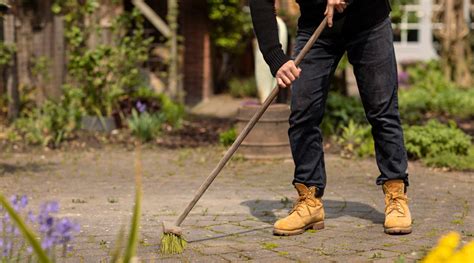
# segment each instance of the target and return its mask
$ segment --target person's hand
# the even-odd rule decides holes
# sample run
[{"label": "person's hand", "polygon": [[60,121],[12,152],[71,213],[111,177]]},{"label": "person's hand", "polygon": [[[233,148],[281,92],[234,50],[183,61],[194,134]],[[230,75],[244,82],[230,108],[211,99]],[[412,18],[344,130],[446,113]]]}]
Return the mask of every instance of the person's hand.
[{"label": "person's hand", "polygon": [[286,88],[290,86],[294,80],[295,80],[299,77],[301,70],[300,68],[297,68],[293,60],[289,60],[289,61],[282,65],[276,74],[277,84],[278,82],[279,87],[284,88]]},{"label": "person's hand", "polygon": [[328,26],[331,27],[333,26],[333,22],[334,10],[335,8],[338,13],[341,13],[346,9],[347,5],[345,1],[343,0],[328,0],[326,10],[324,14],[328,19]]}]

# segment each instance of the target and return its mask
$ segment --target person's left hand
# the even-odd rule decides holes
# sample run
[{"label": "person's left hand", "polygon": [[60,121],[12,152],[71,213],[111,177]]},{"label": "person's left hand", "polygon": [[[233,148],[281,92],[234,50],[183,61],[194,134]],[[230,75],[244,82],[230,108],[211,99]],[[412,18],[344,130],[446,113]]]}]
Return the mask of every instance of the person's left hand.
[{"label": "person's left hand", "polygon": [[347,5],[347,3],[343,0],[328,0],[326,10],[324,14],[328,19],[328,26],[331,27],[333,26],[333,22],[334,10],[335,8],[337,12],[341,13],[346,9]]}]

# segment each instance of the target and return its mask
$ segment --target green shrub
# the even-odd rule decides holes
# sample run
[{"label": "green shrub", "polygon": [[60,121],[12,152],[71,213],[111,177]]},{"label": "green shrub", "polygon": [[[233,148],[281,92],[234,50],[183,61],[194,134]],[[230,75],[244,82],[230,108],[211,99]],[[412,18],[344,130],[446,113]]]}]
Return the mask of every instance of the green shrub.
[{"label": "green shrub", "polygon": [[469,118],[474,116],[474,89],[458,89],[460,88],[447,89],[434,92],[424,89],[411,88],[400,92],[399,107],[401,116],[405,121],[414,122],[419,120],[428,113],[435,116],[442,116],[464,118]]},{"label": "green shrub", "polygon": [[184,105],[173,101],[170,97],[163,93],[159,94],[154,91],[148,87],[140,87],[135,90],[131,95],[130,99],[133,101],[139,101],[145,103],[148,109],[147,111],[151,113],[155,113],[160,114],[164,122],[177,129],[181,128],[184,119],[186,114],[185,107]]},{"label": "green shrub", "polygon": [[445,78],[437,61],[430,61],[430,62],[417,64],[408,68],[410,88],[406,90],[401,90],[399,102],[401,116],[405,121],[412,122],[418,121],[428,114],[431,116],[443,116],[463,118],[469,118],[474,116],[474,89],[463,89],[459,87],[454,83]]},{"label": "green shrub", "polygon": [[453,124],[447,125],[442,124],[435,120],[431,120],[424,126],[409,126],[405,127],[405,143],[408,154],[412,157],[416,158],[435,157],[441,154],[451,154],[460,156],[464,156],[468,155],[468,151],[471,146],[471,139],[469,135],[465,134]]},{"label": "green shrub", "polygon": [[423,160],[424,163],[429,166],[439,167],[446,168],[450,168],[456,170],[466,171],[470,170],[474,170],[474,147],[471,146],[469,150],[467,155],[457,155],[450,152],[446,152],[438,154],[434,156],[430,156]]},{"label": "green shrub", "polygon": [[219,134],[219,143],[225,146],[229,146],[234,143],[234,142],[237,137],[237,133],[235,128],[230,128],[230,129],[226,131]]},{"label": "green shrub", "polygon": [[241,54],[244,52],[249,40],[251,39],[252,33],[252,24],[249,12],[243,8],[243,2],[239,0],[207,0],[208,12],[210,21],[212,24],[211,29],[211,37],[214,44],[217,48],[225,52],[235,54]]},{"label": "green shrub", "polygon": [[241,79],[234,78],[229,81],[229,91],[231,95],[232,96],[237,98],[248,97],[256,97],[257,95],[257,88],[255,78]]},{"label": "green shrub", "polygon": [[455,84],[445,78],[440,65],[439,61],[434,60],[427,62],[421,62],[409,67],[407,70],[409,75],[409,82],[411,87],[415,89],[421,89],[433,92],[442,91],[442,90],[451,89],[457,88]]},{"label": "green shrub", "polygon": [[163,120],[174,128],[178,128],[177,129],[181,128],[185,114],[185,109],[184,105],[177,103],[173,101],[167,96],[163,94],[160,94],[159,97],[161,108],[160,115],[162,115]]},{"label": "green shrub", "polygon": [[357,124],[367,124],[363,107],[361,102],[359,98],[345,96],[335,92],[331,92],[328,96],[326,103],[326,107],[325,114],[321,127],[324,135],[327,136],[336,134],[340,134],[342,127],[348,126],[351,120]]},{"label": "green shrub", "polygon": [[138,68],[148,59],[148,53],[152,39],[145,36],[143,24],[144,20],[139,11],[125,12],[119,16],[114,17],[110,29],[114,37],[114,42],[106,45],[102,44],[92,48],[86,44],[92,33],[101,32],[95,23],[84,23],[84,19],[95,12],[100,6],[99,2],[93,0],[80,4],[75,1],[58,1],[53,9],[54,12],[64,14],[66,26],[65,34],[68,46],[68,76],[70,83],[83,92],[82,101],[82,106],[89,115],[102,116],[109,116],[117,109],[120,100],[131,93],[138,87],[144,84],[144,79]]},{"label": "green shrub", "polygon": [[342,148],[341,155],[344,157],[350,158],[354,156],[362,157],[373,156],[375,155],[374,147],[374,143],[371,132],[371,125],[361,125],[356,123],[351,119],[346,127],[342,127],[342,132],[341,136],[337,138],[337,142]]},{"label": "green shrub", "polygon": [[68,89],[67,87],[63,89],[64,93],[59,102],[51,101],[47,101],[39,108],[33,109],[30,111],[23,111],[21,117],[16,120],[13,124],[13,132],[19,134],[27,143],[35,145],[38,144],[45,146],[52,146],[57,147],[64,140],[72,137],[74,130],[78,127],[81,117],[83,114],[78,96],[80,96],[78,89]]},{"label": "green shrub", "polygon": [[164,122],[164,118],[159,114],[151,114],[147,112],[138,113],[135,109],[134,111],[133,109],[131,118],[128,121],[128,125],[133,135],[137,137],[144,142],[150,141],[156,138],[160,134],[162,125]]}]

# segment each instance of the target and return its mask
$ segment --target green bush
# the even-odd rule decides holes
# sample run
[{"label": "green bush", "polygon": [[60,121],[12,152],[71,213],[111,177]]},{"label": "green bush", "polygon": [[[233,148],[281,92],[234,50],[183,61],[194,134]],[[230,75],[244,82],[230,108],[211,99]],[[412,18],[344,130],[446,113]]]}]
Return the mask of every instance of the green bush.
[{"label": "green bush", "polygon": [[408,122],[414,122],[420,120],[427,114],[434,116],[442,116],[462,118],[469,118],[474,116],[474,89],[459,89],[457,88],[444,90],[433,92],[423,89],[412,88],[400,92],[399,106],[401,117]]},{"label": "green bush", "polygon": [[185,109],[184,105],[177,103],[173,101],[167,96],[163,94],[160,94],[159,97],[161,108],[160,114],[162,115],[163,120],[174,128],[178,128],[177,129],[181,128],[185,114]]},{"label": "green bush", "polygon": [[421,89],[433,92],[442,91],[442,90],[451,89],[457,88],[455,84],[445,78],[443,73],[441,69],[440,62],[436,60],[434,60],[427,62],[421,62],[407,68],[409,76],[409,82],[411,87],[415,89]]},{"label": "green bush", "polygon": [[234,78],[229,81],[229,91],[231,95],[232,96],[237,98],[248,97],[256,97],[257,95],[257,88],[255,78],[241,79]]},{"label": "green bush", "polygon": [[249,12],[243,8],[243,3],[239,0],[207,0],[209,18],[212,24],[212,30],[211,35],[214,45],[225,52],[236,54],[240,54],[245,51],[245,48],[252,35],[252,24]]},{"label": "green bush", "polygon": [[133,109],[131,118],[128,121],[128,125],[133,135],[139,138],[141,141],[146,142],[150,141],[156,138],[160,134],[162,125],[164,123],[164,119],[162,115],[158,114],[151,114],[147,112],[138,113],[135,109],[134,111]]},{"label": "green bush", "polygon": [[446,168],[451,168],[451,169],[464,171],[465,170],[474,170],[474,147],[471,146],[469,150],[467,155],[457,155],[449,152],[441,153],[437,155],[428,157],[422,161],[427,165],[430,166]]},{"label": "green bush", "polygon": [[85,18],[95,12],[100,5],[99,1],[89,0],[82,4],[69,0],[56,2],[53,12],[65,14],[66,30],[65,34],[68,45],[68,76],[73,86],[82,91],[82,105],[88,115],[103,116],[110,116],[118,107],[118,103],[122,98],[131,94],[135,89],[144,84],[144,80],[139,68],[148,58],[148,54],[152,38],[146,38],[143,25],[144,20],[139,11],[125,12],[119,16],[116,16],[112,22],[111,30],[114,35],[114,43],[105,45],[101,44],[92,48],[87,45],[87,41],[93,33],[101,32],[95,23],[84,23]]},{"label": "green bush", "polygon": [[352,120],[350,120],[346,127],[342,127],[342,132],[341,136],[336,139],[337,143],[342,147],[341,155],[344,157],[350,158],[354,156],[362,157],[375,156],[374,143],[371,132],[371,125],[361,125],[356,123]]},{"label": "green bush", "polygon": [[168,96],[164,93],[158,94],[153,90],[147,87],[140,87],[133,92],[130,99],[137,101],[143,101],[148,102],[153,105],[147,105],[152,109],[147,111],[152,112],[157,111],[158,115],[159,113],[164,122],[177,129],[181,128],[184,119],[186,115],[185,107],[184,105],[174,101]]},{"label": "green bush", "polygon": [[237,137],[237,133],[235,128],[230,128],[230,129],[226,131],[219,134],[219,142],[224,146],[229,146],[234,143],[234,142]]},{"label": "green bush", "polygon": [[451,154],[460,156],[464,156],[468,155],[469,148],[471,147],[471,137],[463,132],[454,125],[456,124],[445,125],[440,123],[436,120],[430,120],[425,126],[409,126],[405,127],[405,143],[407,152],[411,157],[418,158],[424,158],[428,157],[433,158],[441,154]]},{"label": "green bush", "polygon": [[[73,132],[78,126],[83,113],[78,96],[80,96],[80,92],[76,89],[70,89],[66,87],[63,89],[64,94],[58,102],[52,101],[47,101],[39,108],[33,109],[30,111],[23,111],[21,116],[13,123],[13,127],[12,133],[18,133],[27,143],[35,145],[38,144],[45,146],[52,146],[56,147],[64,140],[73,137]],[[10,136],[14,138],[18,136]]]},{"label": "green bush", "polygon": [[327,136],[341,133],[342,127],[348,126],[351,120],[357,124],[367,124],[363,107],[361,102],[359,98],[345,96],[335,92],[331,92],[328,96],[326,103],[326,107],[325,114],[321,127],[324,135]]},{"label": "green bush", "polygon": [[417,64],[408,68],[410,88],[406,90],[401,90],[399,102],[401,117],[406,121],[411,123],[418,121],[427,115],[432,116],[443,116],[461,118],[469,118],[474,116],[474,89],[463,89],[457,86],[452,82],[445,78],[437,61],[430,61],[430,62]]}]

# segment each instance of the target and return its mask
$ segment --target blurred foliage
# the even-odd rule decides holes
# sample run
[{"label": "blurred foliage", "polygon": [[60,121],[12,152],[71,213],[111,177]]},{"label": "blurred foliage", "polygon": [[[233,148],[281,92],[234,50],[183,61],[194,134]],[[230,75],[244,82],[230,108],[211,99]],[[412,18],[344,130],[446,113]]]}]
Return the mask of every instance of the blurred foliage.
[{"label": "blurred foliage", "polygon": [[[11,65],[13,56],[14,55],[16,51],[16,47],[13,45],[3,43],[5,42],[0,42],[0,71],[3,75],[7,66]],[[6,93],[2,93],[4,94],[0,94],[0,116],[6,114],[7,112],[8,102],[8,98]]]},{"label": "blurred foliage", "polygon": [[257,90],[257,86],[255,78],[250,78],[245,79],[239,78],[234,78],[229,81],[229,91],[231,95],[232,96],[237,98],[250,97],[256,97],[258,92]]},{"label": "blurred foliage", "polygon": [[147,112],[137,113],[139,112],[133,109],[131,119],[130,117],[128,121],[128,125],[133,135],[139,138],[142,142],[146,142],[150,141],[154,139],[159,135],[161,131],[161,127],[164,121],[162,115],[156,114],[151,114]]},{"label": "blurred foliage", "polygon": [[11,64],[13,55],[14,55],[16,51],[16,47],[14,45],[8,44],[3,43],[5,42],[0,42],[0,69],[2,69],[6,66]]},{"label": "blurred foliage", "polygon": [[[149,112],[158,112],[163,115],[162,117],[164,122],[171,126],[173,128],[177,129],[181,128],[186,114],[185,107],[183,104],[173,101],[170,97],[165,94],[158,94],[154,91],[150,89],[145,87],[141,87],[134,92],[131,96],[135,101],[145,101],[145,105],[147,106]],[[154,110],[151,106],[156,103],[158,107]]]},{"label": "blurred foliage", "polygon": [[178,129],[182,127],[183,120],[185,115],[185,109],[184,105],[177,103],[173,102],[169,97],[163,94],[158,94],[161,105],[161,113],[163,116],[163,120],[174,128]]},{"label": "blurred foliage", "polygon": [[235,54],[241,54],[247,45],[252,35],[252,25],[249,11],[244,6],[241,0],[207,0],[209,17],[211,21],[212,38],[215,45],[224,52]]},{"label": "blurred foliage", "polygon": [[416,2],[416,0],[393,0],[390,2],[392,11],[391,12],[390,16],[393,23],[400,23],[402,19],[404,14],[403,9],[403,5],[404,5]]},{"label": "blurred foliage", "polygon": [[[22,94],[22,109],[20,118],[10,127],[8,135],[9,140],[14,141],[24,140],[27,144],[35,144],[56,147],[64,140],[73,138],[75,130],[79,128],[81,118],[85,115],[108,116],[118,113],[125,121],[131,112],[125,113],[121,112],[120,102],[128,100],[135,101],[147,96],[157,106],[149,113],[139,115],[135,114],[129,123],[133,133],[146,140],[159,133],[154,130],[161,130],[164,122],[170,127],[180,128],[184,114],[184,105],[174,103],[168,96],[155,94],[148,86],[145,79],[139,69],[142,63],[148,59],[148,51],[152,39],[144,37],[143,19],[137,10],[130,13],[126,12],[115,18],[110,29],[115,36],[114,42],[106,45],[102,44],[91,48],[87,44],[88,38],[93,34],[100,33],[99,25],[94,23],[85,23],[87,17],[93,14],[99,6],[99,2],[92,0],[79,1],[65,0],[57,0],[52,7],[54,13],[63,15],[66,23],[66,34],[68,53],[68,75],[69,83],[63,86],[63,96],[57,101],[47,101],[40,107],[36,107],[34,101],[34,90],[25,90]],[[38,58],[33,62],[32,71],[34,76],[48,77],[48,59]]]},{"label": "blurred foliage", "polygon": [[[406,124],[404,128],[407,152],[411,158],[420,159],[429,166],[444,167],[460,170],[469,170],[473,168],[474,162],[474,154],[471,137],[458,128],[453,120],[449,125],[442,124],[437,119],[445,121],[447,119],[468,120],[474,117],[474,90],[461,88],[444,78],[437,60],[425,63],[418,63],[408,67],[408,88],[399,90],[399,105],[401,117]],[[348,97],[336,92],[330,92],[327,98],[325,116],[321,126],[324,135],[333,139],[341,148],[341,155],[345,157],[370,156],[374,154],[373,140],[371,134],[360,99],[356,97]]]},{"label": "blurred foliage", "polygon": [[233,127],[219,134],[219,141],[221,145],[225,146],[229,146],[233,144],[237,137],[237,133],[235,128]]},{"label": "blurred foliage", "polygon": [[[86,112],[91,115],[111,115],[113,111],[117,109],[119,100],[140,86],[145,85],[144,80],[139,71],[139,66],[148,59],[148,52],[152,39],[144,37],[143,19],[140,15],[135,9],[132,13],[125,13],[117,18],[114,22],[112,28],[112,32],[117,36],[123,37],[116,37],[117,42],[111,45],[100,45],[92,49],[76,49],[70,56],[68,68],[70,76],[75,80],[74,85],[84,92],[82,102]],[[79,35],[74,35],[81,40],[83,37]],[[128,36],[125,32],[131,32]]]},{"label": "blurred foliage", "polygon": [[444,168],[448,168],[456,170],[465,171],[474,171],[474,146],[471,145],[467,155],[460,155],[454,154],[450,152],[446,152],[440,153],[434,156],[426,157],[423,161],[426,165],[435,167]]},{"label": "blurred foliage", "polygon": [[454,83],[445,79],[438,61],[431,61],[426,63],[419,63],[408,68],[409,80],[409,89],[400,91],[399,105],[402,118],[406,121],[411,122],[418,121],[428,114],[432,116],[443,116],[451,118],[467,118],[474,117],[474,89],[464,89],[459,87]]},{"label": "blurred foliage", "polygon": [[64,94],[58,102],[52,101],[47,101],[40,107],[22,111],[21,116],[13,124],[10,130],[9,138],[13,141],[23,139],[29,144],[56,147],[65,139],[69,139],[73,137],[73,132],[79,125],[82,115],[82,106],[79,99],[82,94],[76,89],[65,86],[64,90]]},{"label": "blurred foliage", "polygon": [[360,157],[366,157],[375,155],[374,143],[371,132],[371,126],[358,124],[351,119],[347,125],[347,126],[342,127],[342,132],[340,136],[336,139],[337,143],[342,147],[341,156],[347,158],[351,158],[355,156]]},{"label": "blurred foliage", "polygon": [[349,122],[353,121],[354,123],[366,125],[367,123],[360,99],[356,97],[345,96],[339,93],[334,92],[330,92],[327,99],[326,104],[325,115],[321,127],[322,131],[325,136],[336,135],[341,134],[342,128],[348,126]]},{"label": "blurred foliage", "polygon": [[456,123],[452,122],[448,125],[443,124],[435,120],[430,120],[424,126],[417,125],[405,127],[405,139],[406,149],[410,157],[419,158],[432,157],[441,154],[451,153],[455,155],[464,156],[468,155],[469,148],[471,147],[471,137],[456,127]]}]

